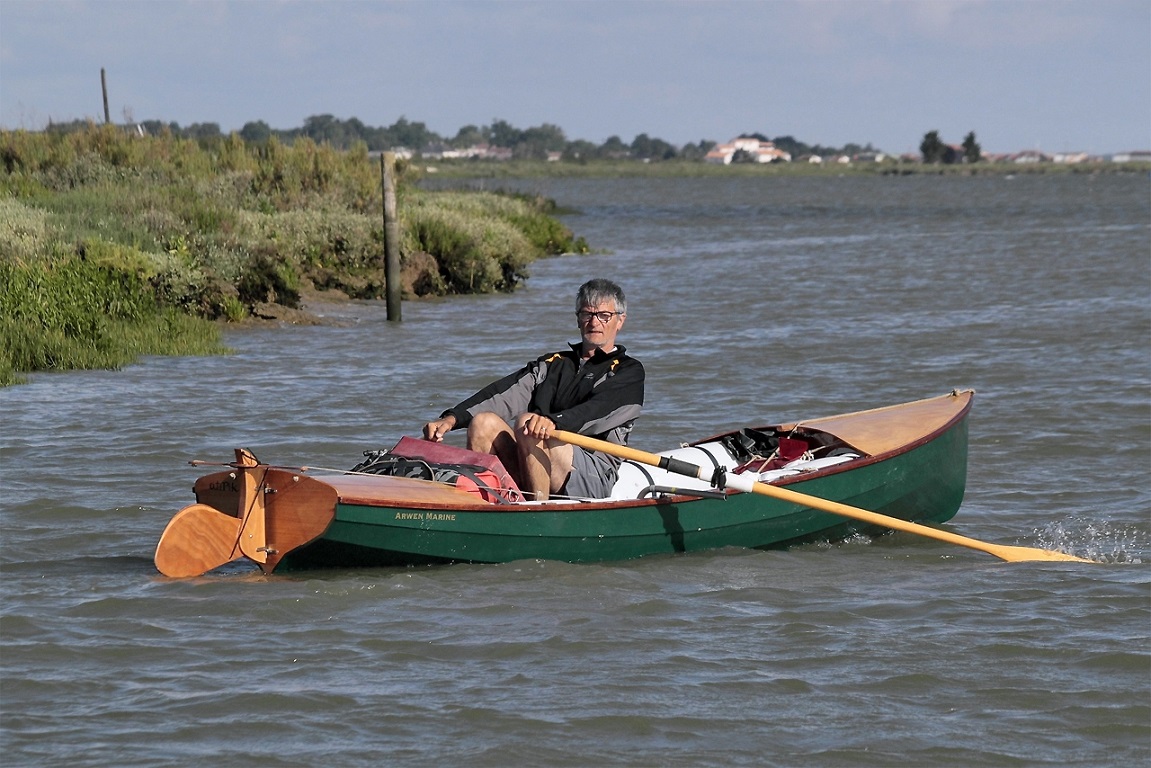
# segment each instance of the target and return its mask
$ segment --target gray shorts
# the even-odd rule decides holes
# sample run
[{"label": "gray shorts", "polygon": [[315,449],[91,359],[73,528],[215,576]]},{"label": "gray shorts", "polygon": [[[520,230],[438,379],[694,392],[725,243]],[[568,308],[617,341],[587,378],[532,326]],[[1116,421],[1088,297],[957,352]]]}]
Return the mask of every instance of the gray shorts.
[{"label": "gray shorts", "polygon": [[573,497],[592,498],[606,498],[617,480],[619,460],[609,455],[599,452],[588,451],[573,445],[573,468],[559,494]]}]

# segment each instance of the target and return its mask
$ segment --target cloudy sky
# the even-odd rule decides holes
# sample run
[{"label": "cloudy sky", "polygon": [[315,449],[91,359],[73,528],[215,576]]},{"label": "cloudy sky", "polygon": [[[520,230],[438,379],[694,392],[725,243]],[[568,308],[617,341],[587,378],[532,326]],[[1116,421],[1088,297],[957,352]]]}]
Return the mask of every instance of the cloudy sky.
[{"label": "cloudy sky", "polygon": [[300,127],[308,116],[326,114],[384,127],[404,116],[450,138],[461,126],[504,120],[521,129],[548,123],[560,126],[568,138],[601,142],[615,134],[627,142],[642,132],[678,145],[756,132],[830,146],[854,142],[897,153],[915,151],[929,129],[955,144],[972,130],[986,151],[1031,150],[1109,152],[1151,148],[1151,3],[1146,0],[490,0],[145,0],[1,0],[0,5],[0,127],[38,129],[52,121],[103,117],[99,70],[106,69],[112,119],[217,123],[226,132],[260,119],[279,129]]}]

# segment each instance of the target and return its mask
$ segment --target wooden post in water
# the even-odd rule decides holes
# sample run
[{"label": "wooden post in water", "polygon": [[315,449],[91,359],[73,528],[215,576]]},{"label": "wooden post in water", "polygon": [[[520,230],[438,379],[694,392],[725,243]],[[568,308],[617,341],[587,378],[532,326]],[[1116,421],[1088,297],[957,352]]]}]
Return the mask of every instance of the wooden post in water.
[{"label": "wooden post in water", "polygon": [[381,163],[383,191],[384,239],[384,259],[387,317],[389,321],[401,322],[401,305],[402,289],[400,273],[399,243],[395,181],[395,153],[385,151],[381,156]]},{"label": "wooden post in water", "polygon": [[108,100],[108,95],[106,83],[106,76],[105,69],[101,67],[101,80],[103,100],[104,115],[106,124],[110,124],[110,116]]}]

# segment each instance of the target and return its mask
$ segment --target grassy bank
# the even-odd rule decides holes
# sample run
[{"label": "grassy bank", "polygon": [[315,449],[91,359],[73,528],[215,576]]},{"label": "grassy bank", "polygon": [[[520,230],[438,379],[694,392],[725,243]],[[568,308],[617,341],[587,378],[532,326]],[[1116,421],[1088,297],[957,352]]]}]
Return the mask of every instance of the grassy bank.
[{"label": "grassy bank", "polygon": [[218,326],[169,307],[158,306],[147,286],[141,284],[138,276],[83,261],[71,260],[51,267],[0,263],[0,339],[5,351],[0,356],[0,386],[19,382],[21,373],[45,370],[118,368],[148,354],[202,355],[221,352]]},{"label": "grassy bank", "polygon": [[[83,132],[0,132],[0,385],[17,381],[21,372],[121,366],[144,354],[201,354],[221,351],[219,322],[279,316],[279,309],[298,309],[302,292],[315,288],[355,298],[380,298],[385,294],[380,164],[363,147],[344,153],[302,139],[289,147],[274,141],[249,145],[235,135],[202,142],[168,136],[137,136],[112,126],[91,126]],[[414,168],[400,164],[397,185],[401,265],[406,297],[513,290],[527,275],[532,260],[549,255],[588,249],[552,216],[551,201],[481,192],[432,192],[418,189]]]}]

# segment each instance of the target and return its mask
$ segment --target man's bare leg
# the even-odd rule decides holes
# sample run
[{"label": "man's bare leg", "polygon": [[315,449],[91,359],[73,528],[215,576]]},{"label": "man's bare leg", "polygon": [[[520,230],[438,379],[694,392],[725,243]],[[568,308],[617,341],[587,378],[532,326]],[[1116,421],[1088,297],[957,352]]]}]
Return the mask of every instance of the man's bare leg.
[{"label": "man's bare leg", "polygon": [[528,413],[520,416],[517,420],[514,436],[518,454],[518,461],[521,472],[521,489],[531,493],[536,500],[547,500],[550,494],[551,486],[550,470],[551,462],[546,446],[547,440],[524,434],[524,422],[533,415]]},{"label": "man's bare leg", "polygon": [[524,433],[524,423],[532,414],[523,414],[517,421],[517,427],[514,435],[517,442],[519,462],[523,477],[523,489],[532,492],[536,500],[546,500],[563,487],[572,468],[572,446],[554,439],[533,437]]},{"label": "man's bare leg", "polygon": [[574,449],[572,445],[550,438],[548,442],[548,453],[551,464],[550,469],[551,493],[557,493],[564,486],[572,470],[573,464],[573,453]]},{"label": "man's bare leg", "polygon": [[516,438],[508,424],[494,413],[479,413],[474,416],[468,426],[467,439],[467,448],[476,452],[493,454],[498,457],[511,476],[520,484],[522,471]]}]

